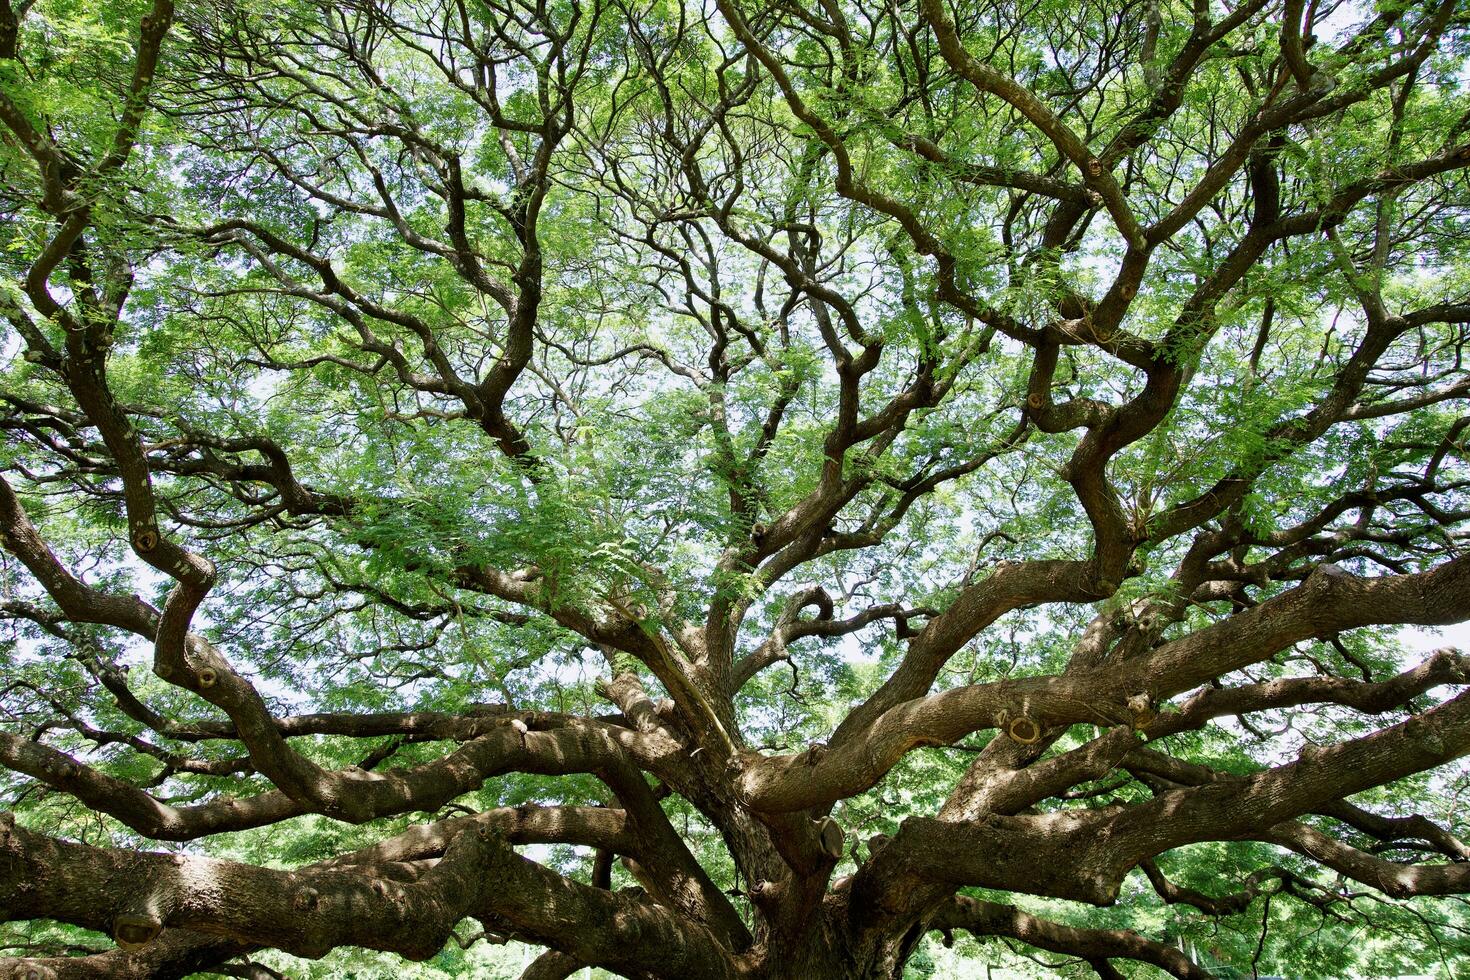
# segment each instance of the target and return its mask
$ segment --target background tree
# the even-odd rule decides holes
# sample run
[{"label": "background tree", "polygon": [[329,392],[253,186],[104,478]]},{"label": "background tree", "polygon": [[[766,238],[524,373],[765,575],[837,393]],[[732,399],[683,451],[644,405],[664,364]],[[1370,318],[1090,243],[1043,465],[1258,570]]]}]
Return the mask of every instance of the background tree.
[{"label": "background tree", "polygon": [[1470,17],[1457,3],[1123,2],[717,4],[463,0],[0,2],[0,205],[4,211],[3,538],[0,904],[16,976],[263,975],[262,950],[316,958],[348,945],[445,966],[477,937],[546,947],[526,976],[559,977],[590,964],[631,977],[897,978],[930,933],[1001,939],[1097,974],[1448,969],[1466,953],[1465,755],[1470,745],[1470,660],[1452,648],[1408,658],[1397,627],[1470,619],[1467,325],[1470,321],[1470,101],[1463,92]]}]

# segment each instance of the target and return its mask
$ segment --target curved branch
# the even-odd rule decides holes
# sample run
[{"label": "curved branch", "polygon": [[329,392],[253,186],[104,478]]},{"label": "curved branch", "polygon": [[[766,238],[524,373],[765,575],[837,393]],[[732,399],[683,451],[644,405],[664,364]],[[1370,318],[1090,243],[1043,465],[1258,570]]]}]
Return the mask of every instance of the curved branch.
[{"label": "curved branch", "polygon": [[114,934],[124,944],[147,947],[166,929],[188,929],[250,945],[263,944],[315,958],[342,944],[391,951],[417,961],[435,956],[464,916],[509,922],[517,934],[562,950],[586,962],[624,972],[734,980],[735,966],[709,932],[656,906],[573,882],[519,856],[487,825],[458,834],[433,866],[380,864],[286,872],[200,857],[120,851],[64,842],[15,825],[9,813],[0,822],[0,881],[14,898],[9,909],[14,917],[49,918]]},{"label": "curved branch", "polygon": [[1128,959],[1151,964],[1182,980],[1207,980],[1212,974],[1195,963],[1174,947],[1148,939],[1130,930],[1073,927],[1038,917],[1008,905],[957,895],[938,911],[927,925],[932,930],[966,930],[979,937],[1004,936],[1016,939],[1038,948],[1088,959]]}]

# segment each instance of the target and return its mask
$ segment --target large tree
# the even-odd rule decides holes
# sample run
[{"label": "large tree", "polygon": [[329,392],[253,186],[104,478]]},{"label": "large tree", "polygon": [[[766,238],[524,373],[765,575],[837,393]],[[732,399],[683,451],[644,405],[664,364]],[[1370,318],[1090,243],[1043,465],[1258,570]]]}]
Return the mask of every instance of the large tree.
[{"label": "large tree", "polygon": [[634,978],[895,978],[931,933],[996,937],[1112,976],[1287,964],[1306,974],[1453,962],[1466,954],[1467,816],[1470,658],[1450,648],[1410,657],[1401,626],[1470,619],[1470,372],[1470,13],[1454,0],[1094,0],[679,2],[672,0],[0,0],[0,314],[4,315],[0,759],[0,915],[6,976],[174,977],[205,970],[253,976],[262,950],[315,958],[349,946],[422,961],[482,936],[546,947],[526,976],[559,977],[590,964]]}]

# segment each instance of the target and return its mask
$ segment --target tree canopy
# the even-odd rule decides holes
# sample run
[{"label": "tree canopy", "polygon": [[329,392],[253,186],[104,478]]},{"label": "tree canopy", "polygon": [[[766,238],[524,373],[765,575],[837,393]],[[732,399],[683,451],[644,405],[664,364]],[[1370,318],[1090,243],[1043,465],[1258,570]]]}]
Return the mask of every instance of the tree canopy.
[{"label": "tree canopy", "polygon": [[588,965],[633,978],[872,979],[928,975],[941,941],[973,957],[1028,956],[1063,976],[1445,975],[1469,957],[1470,657],[1451,647],[1414,654],[1402,629],[1470,620],[1470,181],[1470,10],[1452,0],[820,0],[816,4],[735,0],[0,0],[0,545],[0,976],[72,978],[305,973],[468,975],[476,949],[513,940],[545,949],[524,976],[562,978]]}]

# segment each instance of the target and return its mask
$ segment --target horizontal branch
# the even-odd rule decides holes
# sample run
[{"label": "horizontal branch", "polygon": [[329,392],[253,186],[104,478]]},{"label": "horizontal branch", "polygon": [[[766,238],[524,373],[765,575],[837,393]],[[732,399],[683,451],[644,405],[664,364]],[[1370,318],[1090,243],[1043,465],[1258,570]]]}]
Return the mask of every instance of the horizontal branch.
[{"label": "horizontal branch", "polygon": [[1395,897],[1470,894],[1470,862],[1430,865],[1397,863],[1362,851],[1302,823],[1288,821],[1245,835],[1250,838],[1277,844],[1311,859],[1339,873]]},{"label": "horizontal branch", "polygon": [[1187,980],[1207,980],[1211,975],[1174,947],[1147,939],[1129,930],[1072,927],[1027,913],[1013,906],[956,895],[929,922],[929,929],[944,931],[965,930],[979,937],[1003,936],[1019,940],[1037,948],[1087,959],[1128,959],[1155,965],[1170,975]]},{"label": "horizontal branch", "polygon": [[141,948],[118,948],[88,955],[11,958],[0,957],[0,976],[39,980],[180,980],[208,970],[227,960],[252,952],[257,947],[221,937],[179,929],[170,929],[163,932],[152,942]]},{"label": "horizontal branch", "polygon": [[1336,704],[1371,713],[1388,711],[1439,685],[1470,683],[1470,658],[1452,648],[1443,648],[1433,652],[1424,662],[1385,681],[1368,682],[1336,677],[1285,678],[1227,688],[1206,687],[1185,702],[1178,711],[1162,714],[1145,729],[1152,740],[1196,728],[1212,718],[1312,704]]},{"label": "horizontal branch", "polygon": [[[1039,736],[1043,727],[1080,723],[1103,724],[1141,723],[1149,706],[1210,679],[1255,663],[1300,640],[1376,623],[1448,623],[1470,618],[1470,558],[1457,558],[1422,573],[1358,579],[1334,566],[1323,566],[1303,584],[1228,619],[1165,644],[1130,662],[1075,674],[1017,679],[961,687],[904,702],[883,713],[861,732],[850,732],[827,749],[775,757],[748,757],[739,782],[743,798],[755,809],[777,811],[804,809],[856,794],[876,784],[904,754],[919,746],[951,744],[968,733],[985,728],[1003,728],[1022,741]],[[1313,686],[1283,682],[1262,696],[1290,699],[1316,690],[1368,704],[1434,683],[1454,683],[1465,665],[1446,656],[1431,661],[1421,672],[1367,691],[1357,691],[1345,681]],[[1186,718],[1165,716],[1162,733],[1203,720],[1195,715],[1212,710],[1197,703]],[[915,648],[926,641],[928,629],[915,642]],[[1211,692],[1207,697],[1229,698],[1229,694]]]},{"label": "horizontal branch", "polygon": [[[1163,792],[1147,803],[1013,816],[988,815],[983,819],[958,822],[913,817],[905,821],[896,839],[878,854],[876,864],[901,865],[946,883],[1001,888],[1104,904],[1115,901],[1124,876],[1143,860],[1185,844],[1256,836],[1260,830],[1317,810],[1343,797],[1430,769],[1470,753],[1470,691],[1433,709],[1392,727],[1344,743],[1308,751],[1299,760],[1246,777],[1222,779]],[[1428,869],[1423,878],[1433,888],[1447,887]],[[1470,879],[1453,876],[1457,885],[1470,885]]]},{"label": "horizontal branch", "polygon": [[12,918],[47,918],[109,933],[125,946],[147,947],[166,929],[184,929],[315,958],[343,944],[388,951],[419,961],[437,954],[461,918],[472,917],[509,923],[518,935],[619,972],[733,980],[735,967],[709,932],[661,907],[571,881],[516,854],[489,821],[467,828],[452,839],[439,860],[428,865],[388,863],[283,871],[202,857],[116,850],[66,842],[17,826],[9,813],[0,818],[0,885],[12,897],[8,909]]},{"label": "horizontal branch", "polygon": [[[555,731],[523,731],[508,718],[443,757],[411,768],[372,773],[358,769],[342,770],[343,791],[356,797],[342,815],[357,823],[417,810],[431,811],[479,787],[492,777],[513,771],[551,775],[586,773],[607,775],[615,786],[623,780],[609,775],[629,763],[618,739],[647,739],[644,734],[571,720]],[[161,840],[183,840],[266,825],[313,811],[276,789],[244,798],[222,797],[197,805],[176,807],[47,746],[0,731],[0,765],[36,778],[115,818],[144,836]]]}]

